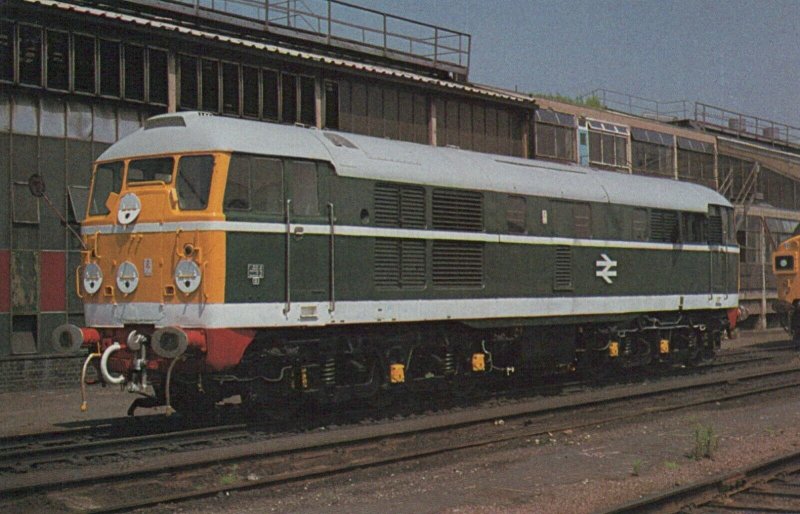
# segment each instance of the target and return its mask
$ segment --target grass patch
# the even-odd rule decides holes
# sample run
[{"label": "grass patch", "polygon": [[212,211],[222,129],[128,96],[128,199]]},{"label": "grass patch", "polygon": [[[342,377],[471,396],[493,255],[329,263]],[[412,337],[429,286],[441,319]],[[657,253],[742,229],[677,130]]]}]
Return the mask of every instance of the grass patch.
[{"label": "grass patch", "polygon": [[718,448],[718,436],[715,434],[712,426],[697,425],[694,430],[694,446],[689,456],[695,460],[701,460],[706,458],[711,459]]}]

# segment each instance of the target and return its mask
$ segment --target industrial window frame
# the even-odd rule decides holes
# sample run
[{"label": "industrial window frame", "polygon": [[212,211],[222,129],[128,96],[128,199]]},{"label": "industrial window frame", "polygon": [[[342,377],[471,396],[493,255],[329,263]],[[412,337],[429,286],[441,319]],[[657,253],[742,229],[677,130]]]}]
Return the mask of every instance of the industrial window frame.
[{"label": "industrial window frame", "polygon": [[[44,41],[45,45],[45,57],[44,61],[45,71],[44,76],[46,89],[57,91],[66,92],[70,91],[72,73],[71,68],[72,57],[73,53],[71,49],[71,37],[69,31],[50,29],[46,29]],[[65,60],[63,70],[65,74],[64,87],[59,87],[51,84],[50,67],[51,45],[50,34],[59,34],[66,37],[65,51],[66,49]]]},{"label": "industrial window frame", "polygon": [[[71,92],[78,95],[95,96],[98,92],[98,84],[99,78],[97,58],[98,54],[98,48],[97,37],[91,34],[79,32],[72,32],[70,35],[70,53],[72,57],[71,61],[69,65],[71,82],[70,87]],[[91,90],[85,89],[78,89],[78,71],[80,66],[87,66],[91,62]],[[77,43],[78,38],[86,38],[92,42],[92,58],[90,59],[82,52],[78,52]]]},{"label": "industrial window frame", "polygon": [[630,164],[628,160],[628,149],[630,130],[627,126],[595,120],[587,120],[587,126],[589,141],[589,160],[590,164],[628,169]]},{"label": "industrial window frame", "polygon": [[[100,97],[107,98],[118,99],[122,98],[123,88],[123,65],[122,58],[123,54],[122,41],[117,39],[97,38],[97,60],[99,80],[99,86],[98,93]],[[106,44],[116,47],[116,94],[110,94],[105,92],[105,83],[104,78],[111,76],[113,74],[104,72],[104,68],[103,47]]]}]

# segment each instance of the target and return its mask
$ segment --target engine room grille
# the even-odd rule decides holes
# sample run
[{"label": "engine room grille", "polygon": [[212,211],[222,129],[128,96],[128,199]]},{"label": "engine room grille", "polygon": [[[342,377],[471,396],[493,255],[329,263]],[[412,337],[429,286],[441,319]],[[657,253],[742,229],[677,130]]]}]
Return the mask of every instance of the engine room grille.
[{"label": "engine room grille", "polygon": [[432,224],[435,229],[466,231],[483,231],[483,197],[481,193],[457,190],[434,189],[432,195]]},{"label": "engine room grille", "polygon": [[426,280],[426,254],[425,241],[419,240],[377,239],[375,242],[374,279],[376,287],[391,288],[424,288]]},{"label": "engine room grille", "polygon": [[650,214],[650,233],[653,241],[664,242],[673,242],[677,240],[678,222],[678,217],[677,212],[673,211],[661,210],[653,209]]},{"label": "engine room grille", "polygon": [[572,248],[568,246],[556,246],[555,249],[556,254],[554,270],[554,290],[559,291],[571,291],[573,287],[572,260]]},{"label": "engine room grille", "polygon": [[432,249],[432,281],[435,286],[446,287],[462,287],[479,288],[483,286],[483,280],[484,252],[483,243],[478,243],[454,241],[434,241]]},{"label": "engine room grille", "polygon": [[425,191],[423,187],[409,186],[403,186],[392,184],[375,184],[375,224],[381,226],[407,228],[425,228]]},{"label": "engine room grille", "polygon": [[722,217],[718,215],[710,215],[708,219],[708,241],[710,244],[721,245],[723,242],[723,230]]}]

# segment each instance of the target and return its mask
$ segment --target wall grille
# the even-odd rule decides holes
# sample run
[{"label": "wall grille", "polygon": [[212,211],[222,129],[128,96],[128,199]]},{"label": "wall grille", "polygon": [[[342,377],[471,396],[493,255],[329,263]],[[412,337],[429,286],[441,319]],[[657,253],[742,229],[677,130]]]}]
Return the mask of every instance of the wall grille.
[{"label": "wall grille", "polygon": [[568,246],[555,246],[556,255],[554,271],[554,290],[559,291],[573,291],[572,253],[572,248]]},{"label": "wall grille", "polygon": [[457,190],[434,189],[432,196],[432,224],[434,229],[465,231],[483,231],[483,197],[481,193]]},{"label": "wall grille", "polygon": [[678,215],[676,211],[661,210],[653,209],[650,214],[650,232],[652,241],[665,242],[673,242],[677,241],[678,229]]},{"label": "wall grille", "polygon": [[424,288],[426,283],[426,250],[425,241],[420,240],[376,239],[375,244],[374,282],[377,287],[388,288]]},{"label": "wall grille", "polygon": [[483,243],[477,243],[454,241],[434,241],[432,248],[432,281],[435,286],[446,287],[460,287],[479,288],[483,286],[484,248]]},{"label": "wall grille", "polygon": [[413,186],[402,186],[391,184],[375,184],[375,224],[381,226],[407,228],[425,228],[426,211],[424,188]]}]

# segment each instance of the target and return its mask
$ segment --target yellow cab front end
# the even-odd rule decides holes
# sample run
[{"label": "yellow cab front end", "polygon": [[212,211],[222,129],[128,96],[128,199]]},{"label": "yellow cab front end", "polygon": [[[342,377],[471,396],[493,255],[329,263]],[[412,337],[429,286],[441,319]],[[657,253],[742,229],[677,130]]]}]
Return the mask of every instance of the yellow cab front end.
[{"label": "yellow cab front end", "polygon": [[800,279],[798,275],[800,259],[800,236],[796,230],[794,236],[779,244],[773,254],[773,272],[776,279],[777,299],[773,303],[774,310],[779,314],[785,327],[793,336],[796,341],[800,343],[800,313],[798,309],[800,305]]},{"label": "yellow cab front end", "polygon": [[81,328],[70,325],[59,327],[53,334],[53,344],[63,351],[74,351],[82,346],[90,349],[81,380],[83,387],[87,367],[93,359],[105,383],[119,384],[132,392],[143,392],[150,384],[164,392],[163,381],[177,364],[182,372],[201,371],[208,366],[208,339],[203,310],[207,305],[224,302],[226,237],[218,221],[223,221],[222,204],[230,153],[207,151],[156,155],[99,161],[94,166],[87,216],[82,224],[83,258],[75,277],[77,289],[84,303],[86,326]]}]

